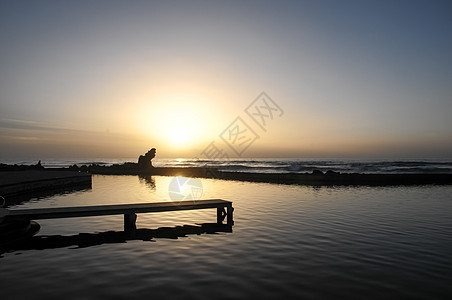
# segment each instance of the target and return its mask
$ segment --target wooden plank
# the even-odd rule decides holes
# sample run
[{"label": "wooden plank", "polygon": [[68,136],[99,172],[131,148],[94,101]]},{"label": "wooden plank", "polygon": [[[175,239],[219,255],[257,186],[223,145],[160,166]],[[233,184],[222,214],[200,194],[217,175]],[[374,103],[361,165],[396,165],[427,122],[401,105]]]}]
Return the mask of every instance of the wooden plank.
[{"label": "wooden plank", "polygon": [[203,209],[223,207],[232,207],[232,202],[219,199],[212,199],[210,200],[197,200],[191,201],[169,202],[146,203],[134,204],[111,205],[95,206],[68,207],[50,208],[24,209],[10,210],[5,214],[5,219],[27,219],[31,220],[42,219],[82,217],[106,215],[142,213],[172,211],[185,210]]}]

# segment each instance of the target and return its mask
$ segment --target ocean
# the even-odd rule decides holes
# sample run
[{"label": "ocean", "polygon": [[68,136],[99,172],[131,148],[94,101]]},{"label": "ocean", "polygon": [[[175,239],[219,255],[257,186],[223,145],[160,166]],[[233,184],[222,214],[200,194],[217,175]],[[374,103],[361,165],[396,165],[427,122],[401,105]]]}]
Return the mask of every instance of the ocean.
[{"label": "ocean", "polygon": [[[452,173],[452,159],[447,160],[441,159],[400,160],[352,159],[312,159],[290,158],[237,158],[225,160],[197,159],[166,159],[154,158],[153,165],[157,167],[215,167],[222,171],[248,172],[267,173],[287,173],[291,172],[302,173],[309,173],[316,169],[325,172],[329,170],[344,173],[376,173],[380,174],[415,173]],[[51,168],[56,168],[67,167],[75,164],[79,166],[93,164],[103,165],[122,164],[126,162],[137,162],[136,158],[109,159],[103,158],[91,158],[89,159],[43,159],[41,162],[44,167]],[[27,165],[36,164],[38,160],[0,160],[0,163],[11,164],[22,164]]]}]

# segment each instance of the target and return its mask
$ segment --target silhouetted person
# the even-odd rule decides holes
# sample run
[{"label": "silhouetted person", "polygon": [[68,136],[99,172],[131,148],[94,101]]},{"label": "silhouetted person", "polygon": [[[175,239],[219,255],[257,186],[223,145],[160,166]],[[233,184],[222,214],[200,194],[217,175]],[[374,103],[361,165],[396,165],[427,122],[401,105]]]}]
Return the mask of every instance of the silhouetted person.
[{"label": "silhouetted person", "polygon": [[40,159],[36,165],[32,165],[31,164],[30,169],[44,169],[44,168],[41,163],[41,161]]},{"label": "silhouetted person", "polygon": [[151,161],[155,156],[156,150],[157,149],[153,148],[147,152],[144,156],[142,155],[139,156],[138,161],[138,167],[141,169],[146,169],[153,168],[152,161]]}]

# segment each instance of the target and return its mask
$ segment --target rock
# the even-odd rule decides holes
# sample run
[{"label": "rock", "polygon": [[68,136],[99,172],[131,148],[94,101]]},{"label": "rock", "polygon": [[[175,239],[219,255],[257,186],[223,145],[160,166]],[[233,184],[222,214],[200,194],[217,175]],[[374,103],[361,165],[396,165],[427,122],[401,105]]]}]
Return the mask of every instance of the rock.
[{"label": "rock", "polygon": [[153,168],[152,161],[152,160],[155,156],[156,152],[156,148],[152,148],[143,156],[144,155],[140,155],[138,159],[138,167],[141,169],[146,169]]},{"label": "rock", "polygon": [[313,170],[312,173],[312,175],[323,175],[325,174],[321,171],[316,169],[317,170]]},{"label": "rock", "polygon": [[325,174],[325,175],[330,176],[335,176],[340,174],[339,172],[331,171],[333,170],[328,170]]}]

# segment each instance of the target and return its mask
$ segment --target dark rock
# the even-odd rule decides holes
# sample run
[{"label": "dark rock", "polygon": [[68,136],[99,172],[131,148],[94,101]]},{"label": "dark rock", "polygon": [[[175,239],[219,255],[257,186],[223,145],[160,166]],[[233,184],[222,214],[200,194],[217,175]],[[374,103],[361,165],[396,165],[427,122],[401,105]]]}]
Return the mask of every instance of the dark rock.
[{"label": "dark rock", "polygon": [[67,168],[71,171],[79,171],[79,167],[75,164],[70,166]]},{"label": "dark rock", "polygon": [[333,171],[332,170],[328,170],[325,174],[325,175],[330,176],[336,176],[340,174],[339,172]]},{"label": "dark rock", "polygon": [[152,148],[143,156],[144,155],[140,155],[138,159],[138,167],[141,169],[146,169],[153,168],[152,161],[151,161],[155,156],[156,152],[156,148]]},{"label": "dark rock", "polygon": [[41,170],[45,168],[41,165],[41,161],[38,161],[38,163],[34,165],[19,165],[15,164],[13,165],[9,165],[1,163],[0,166],[0,171],[17,171],[36,170]]}]

